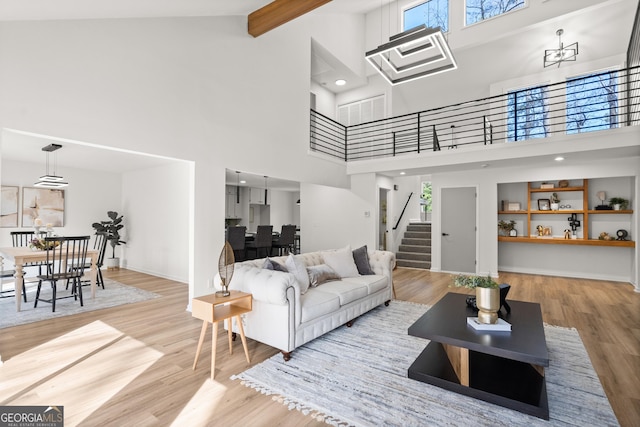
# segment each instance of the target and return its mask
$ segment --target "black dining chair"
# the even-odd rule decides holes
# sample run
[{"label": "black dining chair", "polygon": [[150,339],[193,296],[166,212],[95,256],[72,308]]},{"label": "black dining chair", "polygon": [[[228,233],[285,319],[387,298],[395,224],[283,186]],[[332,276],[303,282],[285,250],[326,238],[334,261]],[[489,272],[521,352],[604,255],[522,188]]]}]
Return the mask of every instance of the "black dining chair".
[{"label": "black dining chair", "polygon": [[[4,262],[0,270],[0,298],[11,298],[15,297],[15,289],[4,290],[4,283],[5,279],[9,279],[10,278],[14,279],[15,273],[15,269],[4,270]],[[26,287],[23,280],[22,293],[23,299],[25,303],[27,302]],[[15,286],[15,280],[14,283]]]},{"label": "black dining chair", "polygon": [[227,240],[231,246],[234,252],[234,256],[236,261],[243,261],[246,257],[246,226],[232,226],[227,229]]},{"label": "black dining chair", "polygon": [[[33,239],[37,237],[35,233],[34,231],[12,231],[10,233],[12,240],[13,247],[28,247]],[[47,265],[47,262],[32,262],[30,263],[25,263],[23,267],[38,267],[38,274],[42,274],[42,266]],[[38,237],[43,238],[43,232]]]},{"label": "black dining chair", "polygon": [[[260,249],[264,249],[266,258],[270,253],[272,248],[273,238],[272,233],[273,229],[273,225],[259,225],[257,228],[257,232],[254,240],[249,242],[246,244],[247,254],[249,259],[254,259],[259,258]],[[249,254],[251,252],[255,252],[255,258],[251,258]]]},{"label": "black dining chair", "polygon": [[294,251],[294,246],[296,229],[296,225],[283,225],[281,231],[280,236],[273,241],[273,248],[278,250],[278,255],[283,255],[283,253],[292,252]]},{"label": "black dining chair", "polygon": [[[102,274],[101,267],[103,266],[106,248],[108,241],[107,234],[102,232],[96,232],[94,242],[93,249],[98,251],[98,256],[96,264],[97,271],[96,274],[96,286],[105,289],[104,280]],[[91,266],[91,261],[87,260],[83,266],[85,271],[90,270]],[[91,281],[86,279],[82,281],[82,286],[89,286]],[[68,289],[68,283],[67,286]]]},{"label": "black dining chair", "polygon": [[[52,304],[52,311],[55,312],[56,304],[56,300],[66,298],[73,298],[77,301],[79,297],[81,307],[83,304],[82,286],[81,279],[84,273],[87,255],[88,243],[91,236],[79,236],[75,237],[48,237],[44,238],[45,243],[52,248],[47,250],[47,263],[51,266],[46,269],[46,273],[38,276],[39,280],[34,304],[34,308],[37,308],[38,301],[46,302]],[[59,281],[70,282],[72,286],[70,295],[66,295],[62,297],[58,297],[57,292],[57,285]],[[52,294],[50,299],[40,298],[42,283],[46,281],[51,282]]]}]

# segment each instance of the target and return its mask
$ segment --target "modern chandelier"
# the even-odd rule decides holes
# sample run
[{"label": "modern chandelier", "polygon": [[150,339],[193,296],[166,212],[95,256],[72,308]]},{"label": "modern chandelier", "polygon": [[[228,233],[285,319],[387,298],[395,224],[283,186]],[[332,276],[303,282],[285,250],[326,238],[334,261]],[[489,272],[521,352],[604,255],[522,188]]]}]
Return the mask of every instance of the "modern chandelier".
[{"label": "modern chandelier", "polygon": [[562,62],[575,61],[578,53],[578,43],[576,42],[564,47],[562,41],[563,29],[558,29],[556,33],[559,45],[558,49],[546,49],[544,55],[543,64],[545,68],[557,64],[558,68]]},{"label": "modern chandelier", "polygon": [[[68,182],[65,182],[63,177],[56,174],[57,162],[57,153],[54,152],[62,147],[62,145],[53,143],[42,148],[42,151],[46,151],[46,171],[45,175],[41,176],[38,181],[34,183],[34,187],[45,188],[62,188],[68,186]],[[55,153],[54,154],[53,171],[52,175],[49,172],[49,167],[50,163],[49,159],[51,153]]]},{"label": "modern chandelier", "polygon": [[423,24],[414,28],[390,37],[389,42],[381,45],[365,54],[366,59],[390,84],[394,85],[407,82],[448,71],[455,70],[457,66],[455,59],[440,28],[429,28]]}]

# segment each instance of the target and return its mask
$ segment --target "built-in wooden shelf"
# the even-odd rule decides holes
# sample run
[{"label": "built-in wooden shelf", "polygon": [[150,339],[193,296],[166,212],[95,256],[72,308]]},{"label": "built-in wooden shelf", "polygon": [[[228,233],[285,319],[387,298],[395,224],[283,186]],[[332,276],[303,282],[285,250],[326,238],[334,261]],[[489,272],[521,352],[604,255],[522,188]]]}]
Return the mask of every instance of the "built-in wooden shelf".
[{"label": "built-in wooden shelf", "polygon": [[556,237],[551,238],[545,237],[515,237],[499,236],[498,239],[500,242],[523,243],[548,244],[575,245],[598,246],[629,247],[635,247],[635,241],[604,240],[594,239],[567,239]]}]

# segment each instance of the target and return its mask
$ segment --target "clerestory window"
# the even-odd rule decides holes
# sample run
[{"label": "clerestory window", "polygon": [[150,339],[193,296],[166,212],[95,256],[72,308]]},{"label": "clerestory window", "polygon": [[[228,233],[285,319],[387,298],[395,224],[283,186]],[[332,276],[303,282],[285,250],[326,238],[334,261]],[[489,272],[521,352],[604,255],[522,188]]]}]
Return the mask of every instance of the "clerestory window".
[{"label": "clerestory window", "polygon": [[466,0],[465,19],[465,25],[470,25],[497,16],[525,7],[526,1],[524,0]]},{"label": "clerestory window", "polygon": [[424,24],[428,27],[433,28],[440,27],[443,33],[448,31],[449,11],[449,4],[448,0],[429,0],[408,8],[403,11],[403,32],[423,24]]},{"label": "clerestory window", "polygon": [[507,93],[507,141],[517,141],[535,138],[544,138],[548,136],[549,130],[549,117],[547,99],[548,88],[544,87],[533,87]]}]

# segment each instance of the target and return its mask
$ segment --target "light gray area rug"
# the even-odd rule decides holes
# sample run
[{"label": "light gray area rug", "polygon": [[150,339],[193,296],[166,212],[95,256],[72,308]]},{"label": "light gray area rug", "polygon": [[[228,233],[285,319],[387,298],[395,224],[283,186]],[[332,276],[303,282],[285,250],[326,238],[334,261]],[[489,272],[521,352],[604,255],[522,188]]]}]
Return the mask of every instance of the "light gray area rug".
[{"label": "light gray area rug", "polygon": [[618,423],[577,331],[573,329],[545,326],[545,331],[550,360],[546,375],[550,417],[547,421],[407,378],[407,370],[427,344],[427,340],[409,336],[406,329],[427,310],[429,306],[392,300],[389,307],[381,306],[360,317],[351,328],[341,327],[295,350],[289,362],[284,362],[280,353],[238,375],[232,377],[288,406],[332,425],[375,426],[545,426],[553,425],[578,426],[594,425],[613,426]]},{"label": "light gray area rug", "polygon": [[[0,298],[0,329],[33,322],[106,308],[148,300],[159,297],[160,295],[134,287],[128,286],[113,280],[105,278],[105,290],[97,286],[95,299],[91,299],[90,286],[83,287],[84,306],[80,306],[80,300],[76,301],[72,298],[60,299],[56,301],[56,311],[52,312],[51,304],[38,301],[38,307],[34,309],[34,303],[37,283],[27,284],[27,303],[22,301],[20,312],[16,312],[15,297]],[[52,290],[49,283],[43,283],[41,297],[46,299],[50,298]],[[71,291],[66,290],[59,283],[58,288],[58,297],[66,295]],[[12,289],[13,283],[5,284],[3,290]]]}]

